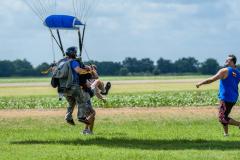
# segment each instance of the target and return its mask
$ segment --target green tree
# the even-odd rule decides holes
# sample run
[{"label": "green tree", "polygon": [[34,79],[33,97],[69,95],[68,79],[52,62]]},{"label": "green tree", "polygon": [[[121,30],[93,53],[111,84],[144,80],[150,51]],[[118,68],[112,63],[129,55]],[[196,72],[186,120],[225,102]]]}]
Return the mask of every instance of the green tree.
[{"label": "green tree", "polygon": [[119,62],[104,62],[93,61],[89,62],[86,62],[86,64],[93,64],[97,66],[97,71],[99,75],[110,75],[114,76],[119,75],[119,72],[122,66]]},{"label": "green tree", "polygon": [[33,67],[30,62],[29,63],[26,59],[22,60],[18,60],[20,59],[13,61],[13,64],[15,68],[15,75],[20,76],[32,76],[36,74]]},{"label": "green tree", "polygon": [[197,60],[193,57],[187,57],[189,58],[185,58],[177,59],[179,60],[175,61],[174,66],[175,68],[177,73],[195,73],[197,72],[199,68],[199,64],[198,60]]},{"label": "green tree", "polygon": [[119,74],[119,75],[123,76],[127,76],[129,72],[128,69],[123,67],[123,68],[120,69]]},{"label": "green tree", "polygon": [[144,59],[141,59],[139,63],[142,64],[138,67],[140,67],[141,72],[145,72],[146,73],[147,72],[152,73],[154,69],[154,63],[151,59],[147,58],[142,58]]},{"label": "green tree", "polygon": [[174,70],[174,66],[172,62],[169,60],[165,60],[167,59],[160,58],[157,62],[157,69],[155,70],[156,74],[158,70],[159,73],[171,73],[175,72]]},{"label": "green tree", "polygon": [[200,72],[200,73],[205,74],[214,74],[218,71],[220,67],[218,62],[216,62],[218,61],[212,58],[210,58],[208,59],[202,63],[200,69],[199,68]]},{"label": "green tree", "polygon": [[5,61],[0,61],[0,77],[8,77],[14,75],[15,71],[15,68],[12,62],[7,60],[3,60]]},{"label": "green tree", "polygon": [[126,69],[131,73],[137,73],[141,72],[141,65],[139,61],[135,58],[127,57],[122,63],[124,68],[128,68]]}]

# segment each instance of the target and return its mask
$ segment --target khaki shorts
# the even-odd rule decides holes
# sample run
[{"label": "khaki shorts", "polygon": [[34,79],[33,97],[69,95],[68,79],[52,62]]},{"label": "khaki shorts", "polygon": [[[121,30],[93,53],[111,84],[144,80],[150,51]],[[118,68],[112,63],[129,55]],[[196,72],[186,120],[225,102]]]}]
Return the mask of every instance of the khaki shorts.
[{"label": "khaki shorts", "polygon": [[92,106],[91,99],[89,93],[88,93],[84,91],[83,90],[83,94],[85,99],[86,104],[85,102],[86,108],[86,116],[87,116],[95,112],[95,111]]}]

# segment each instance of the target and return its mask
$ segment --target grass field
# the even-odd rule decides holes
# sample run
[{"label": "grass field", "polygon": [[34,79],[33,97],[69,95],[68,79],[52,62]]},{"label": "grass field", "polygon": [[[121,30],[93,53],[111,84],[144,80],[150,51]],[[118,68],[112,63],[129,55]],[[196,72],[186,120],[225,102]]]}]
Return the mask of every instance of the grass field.
[{"label": "grass field", "polygon": [[[40,112],[37,117],[37,112],[31,115],[31,112],[26,114],[20,113],[22,115],[18,118],[14,117],[14,113],[7,111],[3,113],[5,116],[1,117],[0,130],[0,154],[1,160],[33,160],[31,159],[57,160],[74,159],[79,160],[83,159],[96,160],[102,159],[107,160],[124,160],[129,159],[144,160],[148,159],[153,160],[213,160],[235,160],[239,159],[240,153],[240,130],[236,128],[230,128],[231,136],[226,138],[222,136],[221,128],[215,117],[216,110],[211,108],[201,109],[187,109],[170,108],[166,109],[125,109],[98,110],[95,134],[91,136],[79,134],[83,127],[80,123],[76,127],[68,126],[63,120],[64,111],[61,111],[59,115],[45,115]],[[240,110],[235,110],[234,117],[240,118],[239,114]]]},{"label": "grass field", "polygon": [[[0,160],[37,160],[41,159],[48,160],[63,160],[74,159],[79,160],[83,159],[96,160],[102,159],[107,160],[124,160],[128,159],[139,160],[176,160],[220,160],[224,159],[229,160],[238,160],[240,156],[240,129],[231,127],[230,130],[230,137],[223,137],[221,127],[217,120],[217,108],[208,106],[217,106],[217,91],[218,83],[206,86],[198,90],[195,87],[195,83],[207,77],[199,76],[183,76],[179,77],[170,76],[166,77],[104,77],[103,80],[111,80],[113,85],[107,104],[102,103],[94,99],[94,106],[98,108],[96,121],[95,134],[90,136],[83,135],[80,133],[84,125],[78,124],[74,127],[67,125],[64,120],[66,101],[60,102],[57,99],[56,91],[49,86],[49,78],[43,78],[39,79],[35,78],[23,79],[19,78],[9,79],[0,79]],[[231,116],[240,120],[240,109],[236,106]]]}]

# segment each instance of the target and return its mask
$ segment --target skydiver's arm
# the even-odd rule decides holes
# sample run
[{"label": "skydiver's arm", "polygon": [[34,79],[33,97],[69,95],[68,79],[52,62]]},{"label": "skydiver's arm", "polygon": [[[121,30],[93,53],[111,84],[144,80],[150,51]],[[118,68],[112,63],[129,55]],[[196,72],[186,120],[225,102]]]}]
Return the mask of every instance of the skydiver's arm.
[{"label": "skydiver's arm", "polygon": [[198,83],[196,86],[198,88],[203,85],[209,84],[214,82],[220,79],[224,79],[227,78],[228,73],[228,69],[226,68],[219,70],[219,72],[215,75],[203,81]]},{"label": "skydiver's arm", "polygon": [[79,74],[85,74],[89,73],[89,71],[85,69],[79,68],[81,67],[77,67],[73,69]]},{"label": "skydiver's arm", "polygon": [[93,69],[92,72],[92,79],[98,79],[99,77],[97,71]]},{"label": "skydiver's arm", "polygon": [[99,93],[100,92],[96,92],[96,97],[101,100],[105,102],[106,102],[106,98]]}]

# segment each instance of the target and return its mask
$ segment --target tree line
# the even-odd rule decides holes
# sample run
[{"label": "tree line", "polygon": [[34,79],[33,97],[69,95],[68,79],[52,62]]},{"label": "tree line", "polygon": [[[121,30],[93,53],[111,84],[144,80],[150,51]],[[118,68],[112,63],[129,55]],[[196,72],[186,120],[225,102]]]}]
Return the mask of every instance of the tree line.
[{"label": "tree line", "polygon": [[[151,75],[174,74],[198,74],[211,75],[216,73],[221,67],[216,59],[211,58],[207,59],[203,62],[199,62],[198,60],[193,57],[187,57],[181,58],[173,62],[173,61],[163,58],[159,58],[155,65],[154,61],[149,58],[137,59],[138,58],[126,57],[122,62],[118,62],[104,61],[106,62],[93,61],[85,62],[85,64],[95,64],[97,67],[99,75],[110,76],[123,76],[140,75],[138,76],[147,75]],[[43,76],[41,72],[46,70],[52,65],[44,62],[36,67],[34,67],[29,61],[25,60],[27,59],[19,60],[20,59],[12,61],[6,60],[0,60],[0,77],[8,77],[15,76],[24,77],[34,76],[38,77],[39,76]]]}]

